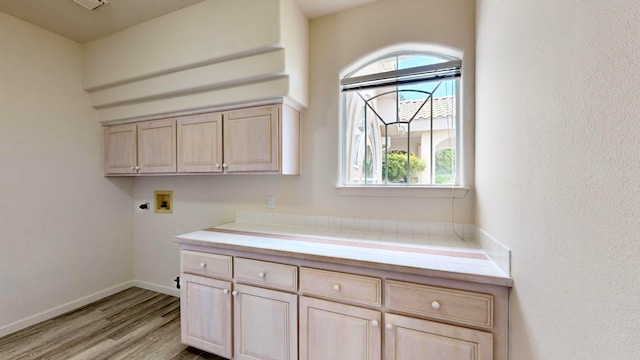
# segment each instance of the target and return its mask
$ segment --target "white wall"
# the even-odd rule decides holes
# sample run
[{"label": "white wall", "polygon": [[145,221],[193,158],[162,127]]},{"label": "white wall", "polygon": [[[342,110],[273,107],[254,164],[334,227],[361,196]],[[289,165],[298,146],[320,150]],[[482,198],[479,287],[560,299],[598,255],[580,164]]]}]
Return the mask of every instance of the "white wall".
[{"label": "white wall", "polygon": [[293,0],[207,0],[84,44],[83,81],[85,88],[91,93],[92,103],[96,108],[100,122],[140,120],[184,113],[202,112],[249,102],[266,102],[284,98],[297,108],[306,108],[308,100],[308,31],[306,18]]},{"label": "white wall", "polygon": [[635,0],[574,2],[549,0],[527,0],[513,1],[477,0],[477,134],[476,182],[477,186],[477,224],[512,249],[512,274],[515,286],[511,294],[511,359],[637,359],[640,352],[640,268],[638,264],[640,224],[640,150],[640,74],[637,69],[640,56],[640,7]]},{"label": "white wall", "polygon": [[[474,2],[470,0],[443,0],[427,2],[420,0],[396,0],[382,2],[313,20],[310,24],[310,90],[309,108],[302,113],[302,175],[289,177],[264,175],[228,176],[149,177],[135,179],[135,203],[142,203],[152,199],[154,190],[174,190],[174,215],[135,212],[135,267],[136,279],[170,288],[174,286],[172,280],[179,272],[178,246],[171,241],[177,226],[185,233],[233,220],[235,209],[266,210],[266,195],[276,195],[276,212],[361,217],[381,217],[438,222],[449,222],[451,218],[451,199],[433,198],[394,198],[337,196],[335,190],[337,179],[339,72],[355,60],[379,48],[401,42],[429,42],[458,48],[465,53],[465,59],[474,59]],[[470,194],[455,202],[455,222],[469,223],[473,221],[473,200]],[[469,81],[467,90],[473,99],[473,82]],[[474,61],[470,60],[469,71],[472,75]],[[388,14],[403,14],[389,17]]]},{"label": "white wall", "polygon": [[189,68],[229,57],[235,57],[269,47],[275,47],[280,42],[279,4],[277,0],[260,1],[252,0],[206,0],[171,13],[151,20],[111,35],[94,40],[84,44],[84,72],[83,83],[86,89],[91,89],[134,80],[181,69]]},{"label": "white wall", "polygon": [[297,104],[296,108],[301,109],[308,107],[309,87],[308,77],[309,71],[309,26],[307,18],[298,6],[296,0],[281,0],[280,5],[280,20],[281,24],[280,28],[282,44],[285,49],[286,61],[286,73],[291,74],[289,96],[291,101],[295,104]]},{"label": "white wall", "polygon": [[81,47],[77,44],[0,12],[0,200],[0,336],[39,319],[38,314],[52,314],[51,309],[62,309],[71,302],[131,280],[133,271],[132,240],[133,227],[131,201],[132,183],[129,179],[107,179],[102,176],[102,129],[81,85]]}]

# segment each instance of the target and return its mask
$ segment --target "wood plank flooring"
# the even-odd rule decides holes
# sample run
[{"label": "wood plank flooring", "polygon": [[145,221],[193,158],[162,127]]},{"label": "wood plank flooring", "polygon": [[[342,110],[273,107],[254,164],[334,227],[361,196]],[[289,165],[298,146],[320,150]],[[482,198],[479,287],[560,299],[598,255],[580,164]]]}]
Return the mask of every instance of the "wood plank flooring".
[{"label": "wood plank flooring", "polygon": [[7,360],[35,359],[40,360],[125,360],[179,360],[203,359],[216,360],[224,360],[223,358],[180,344],[180,317],[179,298],[134,287],[95,302],[76,310],[0,338],[0,359]]}]

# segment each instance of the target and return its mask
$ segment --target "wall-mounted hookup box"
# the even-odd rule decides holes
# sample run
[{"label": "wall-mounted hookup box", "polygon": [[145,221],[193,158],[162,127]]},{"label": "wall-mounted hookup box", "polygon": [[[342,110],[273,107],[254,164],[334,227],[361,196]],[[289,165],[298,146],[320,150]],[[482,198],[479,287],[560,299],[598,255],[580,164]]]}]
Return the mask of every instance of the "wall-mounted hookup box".
[{"label": "wall-mounted hookup box", "polygon": [[172,191],[160,191],[156,190],[154,193],[155,206],[154,207],[156,213],[166,213],[173,214],[172,195]]}]

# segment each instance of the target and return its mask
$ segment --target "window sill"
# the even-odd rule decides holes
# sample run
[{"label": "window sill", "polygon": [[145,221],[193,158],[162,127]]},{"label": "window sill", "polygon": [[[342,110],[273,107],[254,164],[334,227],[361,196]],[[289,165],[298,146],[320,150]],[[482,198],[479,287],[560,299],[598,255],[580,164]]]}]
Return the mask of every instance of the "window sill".
[{"label": "window sill", "polygon": [[411,197],[434,198],[464,198],[471,189],[468,187],[427,186],[421,187],[414,186],[410,187],[406,186],[336,186],[336,194],[339,196],[351,196],[374,197]]}]

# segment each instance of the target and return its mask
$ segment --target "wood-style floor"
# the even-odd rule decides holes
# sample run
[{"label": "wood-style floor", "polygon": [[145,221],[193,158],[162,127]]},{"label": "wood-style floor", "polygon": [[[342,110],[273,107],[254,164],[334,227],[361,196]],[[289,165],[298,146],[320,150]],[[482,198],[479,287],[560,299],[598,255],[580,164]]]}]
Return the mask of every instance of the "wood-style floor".
[{"label": "wood-style floor", "polygon": [[178,298],[134,287],[95,302],[76,310],[0,338],[0,359],[5,360],[33,359],[44,360],[85,360],[120,359],[135,360],[142,359],[157,360],[198,359],[223,360],[223,358],[180,344],[180,311]]}]

